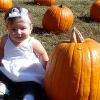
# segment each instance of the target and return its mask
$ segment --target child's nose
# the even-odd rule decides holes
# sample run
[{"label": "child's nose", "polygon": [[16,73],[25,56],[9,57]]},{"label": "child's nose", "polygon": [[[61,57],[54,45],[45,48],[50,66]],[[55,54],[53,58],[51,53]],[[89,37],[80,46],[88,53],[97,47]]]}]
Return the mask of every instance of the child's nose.
[{"label": "child's nose", "polygon": [[22,34],[21,30],[19,28],[17,31],[18,34]]}]

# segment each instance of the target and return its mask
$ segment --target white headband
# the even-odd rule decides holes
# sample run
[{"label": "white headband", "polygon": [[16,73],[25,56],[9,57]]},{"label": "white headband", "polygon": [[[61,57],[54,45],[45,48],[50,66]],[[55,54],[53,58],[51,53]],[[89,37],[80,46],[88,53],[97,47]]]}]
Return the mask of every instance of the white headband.
[{"label": "white headband", "polygon": [[20,8],[20,10],[17,8],[13,8],[9,14],[7,18],[7,19],[10,18],[17,17],[21,17],[22,19],[22,20],[26,21],[30,21],[30,19],[28,15],[28,10],[25,8]]}]

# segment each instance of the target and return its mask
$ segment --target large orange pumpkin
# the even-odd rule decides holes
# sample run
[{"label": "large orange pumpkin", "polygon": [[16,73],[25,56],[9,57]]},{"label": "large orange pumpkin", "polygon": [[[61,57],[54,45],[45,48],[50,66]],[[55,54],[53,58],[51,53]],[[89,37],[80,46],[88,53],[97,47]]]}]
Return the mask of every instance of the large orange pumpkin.
[{"label": "large orange pumpkin", "polygon": [[73,34],[70,41],[65,41],[58,44],[56,46],[53,50],[51,56],[50,54],[50,59],[47,65],[46,73],[44,83],[45,90],[49,99],[50,100],[100,100],[100,44],[94,40],[89,38],[86,39],[85,40],[77,29],[74,29]]},{"label": "large orange pumpkin", "polygon": [[34,3],[40,5],[50,6],[55,4],[55,0],[34,0]]},{"label": "large orange pumpkin", "polygon": [[7,10],[12,7],[13,3],[12,4],[12,0],[0,0],[0,10],[4,11]]},{"label": "large orange pumpkin", "polygon": [[71,10],[66,6],[59,5],[61,6],[57,5],[54,5],[52,6],[45,12],[42,22],[43,27],[48,31],[51,32],[51,31],[56,33],[60,33],[68,31],[71,27],[73,23],[74,17],[74,16]]},{"label": "large orange pumpkin", "polygon": [[90,10],[90,14],[91,18],[95,21],[100,21],[100,0],[96,0],[92,5]]}]

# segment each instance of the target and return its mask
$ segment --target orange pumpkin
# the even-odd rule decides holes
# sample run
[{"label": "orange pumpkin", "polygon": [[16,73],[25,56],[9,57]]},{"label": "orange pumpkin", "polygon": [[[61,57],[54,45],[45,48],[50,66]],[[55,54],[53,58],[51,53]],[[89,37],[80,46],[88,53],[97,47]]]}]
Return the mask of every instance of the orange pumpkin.
[{"label": "orange pumpkin", "polygon": [[100,23],[100,0],[96,0],[92,5],[90,10],[90,14],[91,18],[95,21],[99,21]]},{"label": "orange pumpkin", "polygon": [[51,6],[45,13],[42,21],[42,24],[44,28],[45,29],[50,32],[53,31],[51,32],[55,32],[55,34],[58,34],[59,33],[68,31],[71,27],[73,23],[74,17],[74,16],[71,10],[66,6],[59,5],[61,6],[57,5],[55,5]]},{"label": "orange pumpkin", "polygon": [[12,0],[0,0],[0,9],[3,11],[7,10],[12,7],[13,3],[12,5]]},{"label": "orange pumpkin", "polygon": [[40,5],[50,6],[55,4],[55,0],[34,0],[34,3]]},{"label": "orange pumpkin", "polygon": [[100,44],[94,40],[89,38],[85,39],[82,36],[78,30],[74,28],[73,34],[70,40],[71,41],[64,41],[56,45],[56,46],[53,50],[51,56],[50,54],[50,59],[47,65],[46,73],[44,83],[45,90],[50,100],[100,100]]}]

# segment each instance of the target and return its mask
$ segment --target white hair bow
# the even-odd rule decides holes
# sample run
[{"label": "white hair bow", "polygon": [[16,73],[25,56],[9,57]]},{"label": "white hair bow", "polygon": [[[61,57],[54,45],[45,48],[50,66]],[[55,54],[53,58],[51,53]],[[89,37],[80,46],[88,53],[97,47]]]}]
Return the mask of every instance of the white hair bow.
[{"label": "white hair bow", "polygon": [[20,8],[20,10],[17,8],[13,8],[11,12],[9,14],[8,18],[19,17],[20,17],[24,20],[28,20],[26,19],[30,20],[28,14],[28,10],[25,8]]}]

